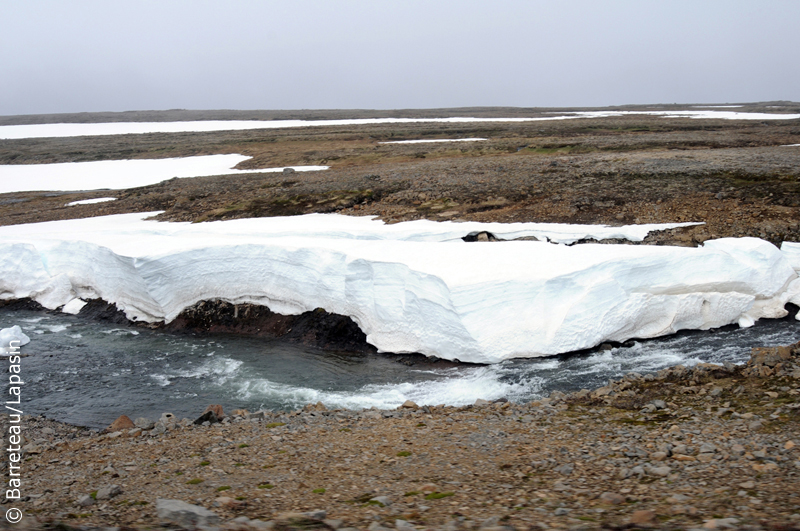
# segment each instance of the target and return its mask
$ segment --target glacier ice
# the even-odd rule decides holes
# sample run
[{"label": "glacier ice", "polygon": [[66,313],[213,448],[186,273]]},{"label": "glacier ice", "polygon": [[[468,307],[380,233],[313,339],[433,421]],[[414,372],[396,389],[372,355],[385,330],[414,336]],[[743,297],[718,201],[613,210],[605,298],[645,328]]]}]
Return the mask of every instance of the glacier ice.
[{"label": "glacier ice", "polygon": [[[322,307],[330,312],[350,316],[367,335],[367,341],[386,352],[414,352],[467,362],[494,363],[510,358],[549,355],[592,347],[602,342],[661,336],[683,329],[706,329],[736,322],[745,327],[761,317],[783,317],[785,302],[800,298],[800,282],[787,256],[767,241],[751,238],[713,240],[698,248],[589,244],[569,246],[552,242],[611,237],[643,238],[647,231],[641,228],[521,223],[463,223],[420,221],[387,225],[373,219],[320,214],[283,218],[258,218],[197,224],[156,222],[143,219],[155,213],[143,213],[0,227],[0,299],[29,297],[52,309],[79,299],[101,298],[117,305],[129,318],[149,322],[173,320],[182,310],[202,300],[260,303],[279,313],[296,314]],[[534,234],[552,241],[464,242],[459,237],[476,230],[488,230],[502,237]]]}]

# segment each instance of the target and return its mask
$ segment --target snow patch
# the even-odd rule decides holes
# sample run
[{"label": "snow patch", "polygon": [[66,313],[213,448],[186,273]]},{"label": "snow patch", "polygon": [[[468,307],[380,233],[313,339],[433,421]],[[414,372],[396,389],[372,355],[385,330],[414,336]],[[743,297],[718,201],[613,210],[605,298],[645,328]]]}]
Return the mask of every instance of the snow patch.
[{"label": "snow patch", "polygon": [[75,315],[79,314],[80,310],[88,303],[78,298],[75,298],[64,305],[61,310],[64,313]]},{"label": "snow patch", "polygon": [[0,353],[7,354],[11,352],[11,347],[10,343],[13,341],[19,341],[19,344],[14,347],[20,347],[29,343],[30,339],[27,335],[23,333],[19,325],[14,325],[14,326],[0,330]]},{"label": "snow patch", "polygon": [[[247,170],[237,170],[232,167],[252,157],[234,154],[162,159],[146,159],[44,164],[14,165],[0,165],[0,193],[53,190],[66,191],[74,191],[104,189],[124,189],[155,184],[171,178],[186,178],[237,174],[282,172],[285,168],[270,168]],[[328,169],[328,166],[291,166],[296,171],[316,171]],[[87,203],[75,202],[67,205]]]},{"label": "snow patch", "polygon": [[75,201],[68,203],[64,205],[66,207],[71,206],[93,204],[105,202],[114,201],[118,198],[110,197],[105,197],[103,198],[98,198],[82,200]]},{"label": "snow patch", "polygon": [[297,314],[321,307],[333,313],[350,316],[367,335],[367,341],[386,352],[413,352],[469,362],[494,363],[511,358],[549,355],[593,347],[602,342],[662,336],[683,329],[703,329],[785,315],[784,303],[800,298],[800,281],[786,256],[772,244],[755,238],[713,240],[698,248],[588,244],[568,246],[539,241],[464,243],[459,237],[474,230],[488,230],[499,235],[534,233],[571,242],[582,237],[643,237],[647,233],[638,228],[525,224],[413,222],[389,225],[371,219],[319,214],[286,218],[260,218],[197,224],[144,221],[152,212],[0,227],[0,298],[31,298],[52,309],[76,299],[98,297],[115,304],[131,319],[152,322],[173,320],[182,310],[202,300],[263,304],[278,313]]},{"label": "snow patch", "polygon": [[462,138],[460,139],[426,139],[410,140],[392,141],[378,142],[378,144],[406,144],[429,143],[456,142],[467,142],[482,141],[489,140],[486,138]]},{"label": "snow patch", "polygon": [[387,118],[320,120],[298,120],[246,121],[236,120],[165,122],[68,123],[0,126],[0,139],[40,138],[162,133],[205,132],[262,129],[275,129],[305,127],[343,126],[374,125],[379,124],[505,122],[527,122],[561,120],[581,118],[598,118],[629,115],[646,114],[679,117],[700,118],[765,120],[770,119],[794,119],[800,117],[798,114],[749,113],[710,110],[698,111],[679,110],[677,111],[594,111],[572,112],[556,111],[544,117],[486,118],[462,117],[436,118]]}]

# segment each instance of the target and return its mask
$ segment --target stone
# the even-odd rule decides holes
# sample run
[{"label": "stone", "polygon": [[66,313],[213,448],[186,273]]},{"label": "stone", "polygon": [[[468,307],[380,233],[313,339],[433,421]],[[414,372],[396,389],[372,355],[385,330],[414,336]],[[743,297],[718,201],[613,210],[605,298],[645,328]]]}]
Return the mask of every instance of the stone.
[{"label": "stone", "polygon": [[620,494],[616,493],[608,492],[603,492],[599,497],[599,502],[612,505],[618,505],[626,502],[626,498]]},{"label": "stone", "polygon": [[404,520],[399,519],[395,521],[395,529],[401,531],[415,531],[416,527],[412,524]]},{"label": "stone", "polygon": [[553,469],[558,473],[566,476],[571,475],[574,470],[574,465],[571,463],[567,463],[565,464]]},{"label": "stone", "polygon": [[401,408],[410,409],[418,409],[419,407],[416,403],[410,400],[406,400],[401,406]]},{"label": "stone", "polygon": [[667,457],[667,453],[662,451],[658,452],[654,452],[649,455],[650,459],[654,461],[664,461]]},{"label": "stone", "polygon": [[559,507],[553,513],[557,516],[563,516],[571,512],[571,510],[567,508]]},{"label": "stone", "polygon": [[482,399],[477,399],[474,404],[474,406],[478,407],[485,406],[489,405],[491,403],[489,401]]},{"label": "stone", "polygon": [[236,409],[232,410],[231,415],[234,416],[246,417],[250,414],[249,413],[246,409]]},{"label": "stone", "polygon": [[125,415],[121,415],[107,427],[104,431],[108,433],[131,429],[136,427],[133,421],[129,417]]},{"label": "stone", "polygon": [[193,424],[198,425],[208,425],[221,422],[221,420],[216,415],[213,411],[208,411],[203,413],[200,417],[193,422]]},{"label": "stone", "polygon": [[650,510],[636,510],[631,516],[628,523],[638,525],[649,524],[655,521],[657,515],[654,511]]},{"label": "stone", "polygon": [[663,400],[657,399],[658,400],[653,400],[651,403],[659,410],[668,408],[667,407],[667,403]]},{"label": "stone", "polygon": [[393,503],[392,502],[387,496],[379,496],[371,499],[370,501],[374,501],[379,503],[383,505],[384,506],[389,506]]},{"label": "stone", "polygon": [[97,491],[96,498],[98,500],[107,500],[112,498],[122,493],[122,489],[117,485],[113,485],[102,488]]},{"label": "stone", "polygon": [[439,491],[439,487],[431,482],[420,487],[420,491],[424,493],[430,493],[437,492]]},{"label": "stone", "polygon": [[794,448],[796,446],[794,442],[792,441],[788,441],[784,444],[783,448],[786,450],[790,450]]},{"label": "stone", "polygon": [[717,450],[716,446],[710,443],[704,443],[700,446],[699,451],[699,453],[703,454],[704,453],[715,453]]},{"label": "stone", "polygon": [[77,504],[81,507],[87,507],[92,505],[96,502],[95,501],[90,495],[85,495],[81,497],[77,500]]},{"label": "stone", "polygon": [[663,466],[659,467],[652,467],[647,470],[648,474],[653,476],[664,477],[668,476],[671,472],[671,468],[668,466]]},{"label": "stone", "polygon": [[165,426],[169,424],[173,424],[177,422],[177,418],[172,413],[164,412],[166,413],[162,413],[161,418],[160,416],[159,422],[165,425]]},{"label": "stone", "polygon": [[389,528],[382,526],[377,522],[373,522],[367,527],[368,531],[391,531],[390,528]]},{"label": "stone", "polygon": [[144,430],[148,430],[154,428],[155,422],[147,418],[139,417],[134,422],[135,426]]},{"label": "stone", "polygon": [[222,406],[217,404],[213,404],[208,406],[203,412],[203,414],[212,411],[216,417],[221,420],[225,416]]},{"label": "stone", "polygon": [[161,499],[157,499],[156,506],[158,517],[162,522],[171,523],[185,529],[212,527],[217,525],[221,522],[219,516],[203,507],[189,504],[179,500]]},{"label": "stone", "polygon": [[166,428],[163,424],[159,422],[154,427],[150,432],[150,434],[154,436],[162,434],[166,432]]}]

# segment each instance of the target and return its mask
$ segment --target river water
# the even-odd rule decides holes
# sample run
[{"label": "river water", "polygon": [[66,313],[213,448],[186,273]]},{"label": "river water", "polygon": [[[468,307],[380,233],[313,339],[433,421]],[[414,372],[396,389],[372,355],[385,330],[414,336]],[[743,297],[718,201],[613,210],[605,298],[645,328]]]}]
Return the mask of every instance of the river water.
[{"label": "river water", "polygon": [[490,400],[503,397],[518,403],[549,395],[552,390],[570,391],[605,385],[608,380],[632,372],[647,373],[678,364],[691,365],[701,362],[746,362],[752,347],[784,345],[800,341],[800,323],[792,318],[760,321],[748,330],[732,326],[716,330],[684,332],[664,338],[634,342],[632,346],[553,357],[511,361],[491,366],[440,366],[424,362],[409,366],[397,362],[397,356],[326,352],[276,340],[225,335],[203,335],[175,334],[97,322],[71,315],[35,311],[0,309],[0,329],[19,324],[32,341],[22,348],[22,410],[27,414],[43,414],[50,418],[88,427],[104,427],[119,416],[158,418],[164,412],[194,419],[210,404],[222,404],[227,412],[233,408],[286,410],[321,401],[330,408],[395,408],[408,398],[419,404],[466,405],[480,398]]}]

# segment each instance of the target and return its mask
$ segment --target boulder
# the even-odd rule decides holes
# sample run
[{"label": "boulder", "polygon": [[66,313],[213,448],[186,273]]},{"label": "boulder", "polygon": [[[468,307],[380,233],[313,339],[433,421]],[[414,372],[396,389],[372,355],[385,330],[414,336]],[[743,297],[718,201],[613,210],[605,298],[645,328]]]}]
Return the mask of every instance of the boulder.
[{"label": "boulder", "polygon": [[136,427],[133,421],[129,417],[125,415],[121,415],[104,430],[107,433],[117,432],[118,431],[131,429]]},{"label": "boulder", "polygon": [[206,412],[212,411],[219,420],[223,419],[225,416],[222,405],[214,404],[208,406],[203,412],[203,414],[208,413]]},{"label": "boulder", "polygon": [[112,498],[122,493],[122,489],[117,485],[113,485],[102,488],[97,491],[96,496],[96,500],[107,500]]},{"label": "boulder", "polygon": [[217,525],[221,522],[219,516],[203,507],[189,504],[179,500],[161,499],[157,499],[156,504],[157,513],[159,518],[162,522],[173,524],[185,529],[212,527]]},{"label": "boulder", "polygon": [[206,422],[212,424],[220,422],[220,420],[213,411],[207,411],[192,423],[196,425],[201,425]]}]

